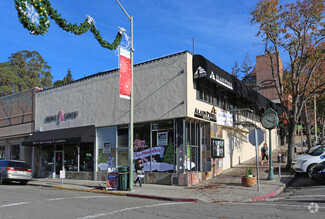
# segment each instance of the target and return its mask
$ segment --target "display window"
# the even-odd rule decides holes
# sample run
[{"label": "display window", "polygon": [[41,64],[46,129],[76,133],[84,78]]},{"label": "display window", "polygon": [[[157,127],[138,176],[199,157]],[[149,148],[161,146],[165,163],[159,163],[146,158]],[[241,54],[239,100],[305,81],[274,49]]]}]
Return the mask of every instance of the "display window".
[{"label": "display window", "polygon": [[5,146],[0,145],[0,159],[5,159]]},{"label": "display window", "polygon": [[92,144],[81,144],[80,147],[80,170],[83,171],[93,171],[94,167],[94,163],[93,156],[94,149]]},{"label": "display window", "polygon": [[68,171],[78,171],[78,145],[74,144],[69,145],[69,144],[64,146],[64,162],[65,170]]},{"label": "display window", "polygon": [[19,160],[20,158],[20,146],[18,145],[11,145],[11,159],[15,160]]},{"label": "display window", "polygon": [[41,177],[48,177],[53,173],[54,169],[54,149],[53,145],[48,145],[46,146],[42,146],[41,157]]},{"label": "display window", "polygon": [[167,121],[163,121],[148,123],[135,124],[134,127],[134,154],[133,156],[134,160],[142,159],[144,166],[144,171],[161,172],[174,172],[175,166],[175,158],[174,135],[174,124],[172,119]]}]

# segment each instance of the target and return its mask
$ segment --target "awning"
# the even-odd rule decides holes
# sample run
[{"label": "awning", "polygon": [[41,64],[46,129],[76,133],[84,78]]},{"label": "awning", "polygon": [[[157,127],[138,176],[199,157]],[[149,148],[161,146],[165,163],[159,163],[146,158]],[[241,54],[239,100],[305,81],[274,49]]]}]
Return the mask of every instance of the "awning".
[{"label": "awning", "polygon": [[95,140],[95,130],[94,126],[85,126],[83,127],[71,128],[40,132],[34,132],[33,135],[25,139],[22,143],[23,146],[32,146],[44,144],[68,143],[93,143]]},{"label": "awning", "polygon": [[248,86],[243,82],[234,77],[233,76],[200,55],[193,55],[193,79],[200,81],[209,81],[217,85],[222,88],[226,91],[237,96],[242,98],[248,100],[259,107],[266,109],[268,108],[272,108],[277,111],[279,115],[282,115],[282,108],[278,105],[274,103],[252,88]]}]

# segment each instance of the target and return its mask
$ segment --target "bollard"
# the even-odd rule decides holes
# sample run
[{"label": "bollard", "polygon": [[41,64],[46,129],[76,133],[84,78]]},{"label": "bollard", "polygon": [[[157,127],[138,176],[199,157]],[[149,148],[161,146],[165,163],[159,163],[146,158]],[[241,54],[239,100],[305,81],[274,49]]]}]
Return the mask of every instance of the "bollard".
[{"label": "bollard", "polygon": [[278,158],[279,168],[279,177],[281,180],[281,156],[282,156],[280,152],[279,151],[277,158]]}]

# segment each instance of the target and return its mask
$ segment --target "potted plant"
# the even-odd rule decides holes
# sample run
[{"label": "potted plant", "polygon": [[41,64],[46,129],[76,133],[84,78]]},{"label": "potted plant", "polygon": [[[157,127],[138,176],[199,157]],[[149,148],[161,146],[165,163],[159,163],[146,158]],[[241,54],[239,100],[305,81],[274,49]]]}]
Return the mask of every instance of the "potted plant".
[{"label": "potted plant", "polygon": [[242,177],[242,185],[245,186],[249,186],[247,187],[253,186],[257,184],[257,181],[256,176],[253,175],[252,169],[253,168],[249,167],[245,169],[245,176]]}]

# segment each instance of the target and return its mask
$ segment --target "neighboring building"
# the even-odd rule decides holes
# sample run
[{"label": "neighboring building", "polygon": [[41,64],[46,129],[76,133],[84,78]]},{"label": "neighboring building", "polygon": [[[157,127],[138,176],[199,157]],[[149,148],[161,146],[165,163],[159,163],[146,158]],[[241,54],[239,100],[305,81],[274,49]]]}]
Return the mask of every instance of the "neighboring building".
[{"label": "neighboring building", "polygon": [[[273,77],[272,72],[270,57],[267,55],[256,56],[256,66],[254,70],[250,74],[243,78],[243,82],[247,85],[255,89],[264,96],[269,99],[275,103],[280,103],[279,96],[277,92],[275,82]],[[283,77],[283,67],[282,60],[279,54],[279,73],[281,80]],[[285,106],[291,109],[291,96],[284,96]],[[274,60],[273,67],[276,73],[277,71],[276,55],[274,53],[272,59]],[[283,83],[283,81],[280,82]]]},{"label": "neighboring building", "polygon": [[24,139],[32,134],[35,130],[34,124],[35,120],[34,105],[35,107],[35,92],[40,89],[36,88],[29,90],[28,91],[6,96],[0,98],[0,159],[18,159],[25,160],[31,165],[31,147],[24,147],[20,144]]},{"label": "neighboring building", "polygon": [[[276,108],[275,104],[221,69],[200,55],[193,55],[186,51],[134,65],[134,140],[134,159],[143,159],[146,173],[145,183],[191,185],[216,176],[224,170],[230,168],[255,156],[255,149],[248,141],[249,130],[247,124],[255,125],[261,127],[260,118],[268,107]],[[65,167],[67,178],[90,179],[104,179],[108,169],[112,169],[122,165],[128,166],[130,105],[130,100],[119,98],[119,70],[115,69],[90,76],[65,85],[37,92],[36,101],[35,133],[23,141],[23,145],[32,150],[34,177],[57,177],[60,170]],[[277,134],[275,130],[271,132],[273,145],[277,145]],[[265,132],[265,139],[268,139],[268,132]]]}]

